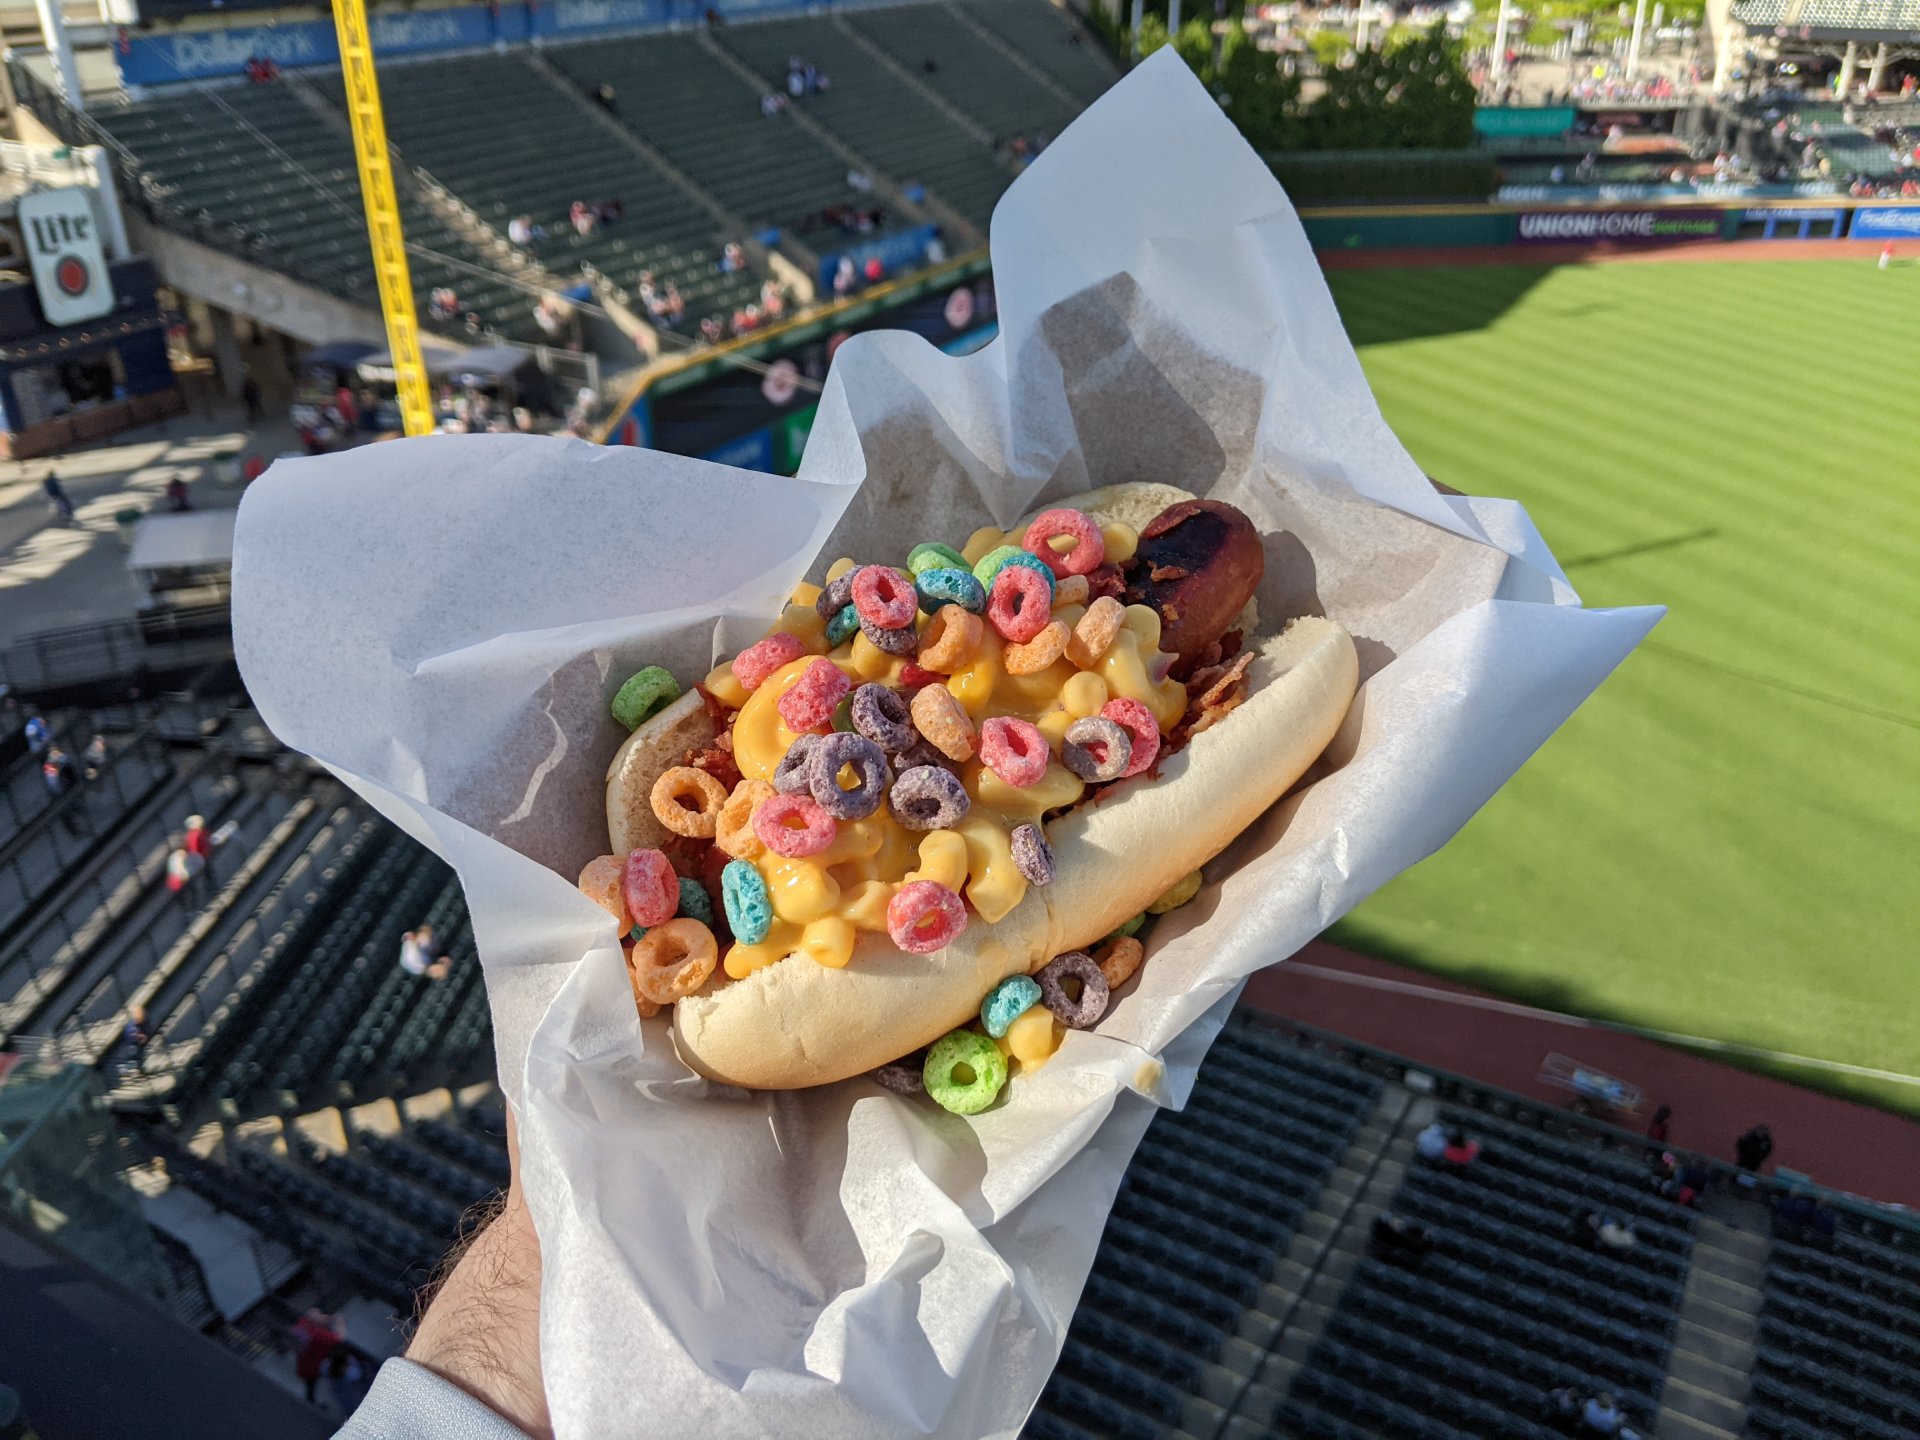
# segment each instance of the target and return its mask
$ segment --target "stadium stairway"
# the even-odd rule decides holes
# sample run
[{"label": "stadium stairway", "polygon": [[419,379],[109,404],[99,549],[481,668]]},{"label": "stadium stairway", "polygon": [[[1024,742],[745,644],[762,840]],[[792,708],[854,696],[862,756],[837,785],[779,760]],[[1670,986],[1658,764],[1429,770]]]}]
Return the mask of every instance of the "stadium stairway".
[{"label": "stadium stairway", "polygon": [[[1016,136],[1057,135],[1081,108],[1054,82],[1008,62],[1004,47],[990,39],[948,5],[874,9],[843,17],[842,24],[880,49],[903,71],[984,132],[986,144]],[[934,61],[934,70],[923,69],[924,61]]]},{"label": "stadium stairway", "polygon": [[964,0],[962,8],[967,16],[995,34],[1032,66],[1046,71],[1083,106],[1092,102],[1118,81],[1119,71],[1066,8],[1030,0]]},{"label": "stadium stairway", "polygon": [[1766,1235],[1744,1211],[1758,1212],[1764,1225],[1764,1208],[1750,1202],[1715,1197],[1715,1207],[1747,1221],[1746,1226],[1706,1214],[1698,1223],[1653,1440],[1721,1440],[1746,1433],[1747,1414],[1744,1403],[1755,1358],[1763,1296],[1761,1288],[1770,1248]]},{"label": "stadium stairway", "polygon": [[1012,65],[1053,98],[1069,117],[1078,113],[1084,102],[1046,69],[1028,59],[1026,55],[978,17],[969,6],[948,1],[943,6],[945,13],[997,56],[1000,62]]}]

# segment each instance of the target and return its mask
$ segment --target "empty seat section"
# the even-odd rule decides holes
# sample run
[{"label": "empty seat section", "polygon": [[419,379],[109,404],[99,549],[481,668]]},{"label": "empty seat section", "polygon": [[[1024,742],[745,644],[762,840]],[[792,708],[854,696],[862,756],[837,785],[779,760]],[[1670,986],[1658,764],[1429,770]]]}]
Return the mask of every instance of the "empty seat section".
[{"label": "empty seat section", "polygon": [[1092,102],[1114,84],[1119,74],[1093,38],[1069,12],[1044,0],[966,0],[968,13],[1007,42],[1027,60],[1053,77],[1086,104]]},{"label": "empty seat section", "polygon": [[998,138],[1054,136],[1073,119],[1076,109],[1013,63],[998,49],[942,6],[914,6],[854,12],[848,22],[915,74],[920,81]]}]

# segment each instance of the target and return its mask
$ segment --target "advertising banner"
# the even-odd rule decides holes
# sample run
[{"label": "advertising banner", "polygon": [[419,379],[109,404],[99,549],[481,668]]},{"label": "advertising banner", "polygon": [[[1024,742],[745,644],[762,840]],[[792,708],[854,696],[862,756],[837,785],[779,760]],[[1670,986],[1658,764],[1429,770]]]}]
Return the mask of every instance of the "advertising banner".
[{"label": "advertising banner", "polygon": [[[286,69],[339,63],[336,35],[332,21],[300,21],[266,25],[130,36],[116,54],[122,78],[127,85],[155,86],[243,73],[249,59],[268,58]],[[483,4],[442,9],[377,13],[369,18],[376,56],[383,57],[485,47],[497,38],[516,39],[527,34],[525,7],[502,6],[498,18]]]},{"label": "advertising banner", "polygon": [[115,297],[88,192],[78,187],[28,192],[17,201],[17,217],[26,242],[32,272],[43,315],[51,326],[64,326],[99,317],[114,309]]},{"label": "advertising banner", "polygon": [[1722,232],[1724,211],[1708,209],[1677,209],[1669,210],[1541,211],[1521,213],[1516,226],[1516,241],[1521,244],[1540,243],[1586,243],[1593,242],[1660,243],[1683,239],[1718,238]]},{"label": "advertising banner", "polygon": [[1920,207],[1872,207],[1855,209],[1849,233],[1851,239],[1920,239]]},{"label": "advertising banner", "polygon": [[1550,106],[1546,107],[1482,107],[1475,110],[1473,123],[1476,134],[1499,138],[1552,136],[1565,134],[1572,128],[1578,111],[1572,106]]}]

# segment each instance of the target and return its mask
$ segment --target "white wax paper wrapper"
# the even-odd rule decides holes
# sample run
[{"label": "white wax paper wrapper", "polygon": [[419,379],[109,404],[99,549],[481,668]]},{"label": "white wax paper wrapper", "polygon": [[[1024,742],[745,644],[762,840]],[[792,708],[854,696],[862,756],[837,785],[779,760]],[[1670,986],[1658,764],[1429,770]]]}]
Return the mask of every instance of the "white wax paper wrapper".
[{"label": "white wax paper wrapper", "polygon": [[[1002,337],[972,357],[950,358],[905,333],[864,334],[838,350],[798,479],[763,476],[669,455],[531,437],[433,437],[276,465],[241,507],[235,566],[235,641],[254,701],[284,741],[317,757],[460,871],[494,1008],[501,1082],[519,1117],[524,1181],[544,1252],[541,1353],[559,1436],[975,1437],[1016,1432],[1055,1361],[1120,1175],[1156,1104],[1178,1102],[1246,974],[1285,956],[1460,827],[1653,625],[1658,610],[1586,611],[1517,504],[1439,496],[1381,421],[1297,219],[1277,184],[1169,50],[1142,65],[1063,134],[1001,200],[992,229]],[[884,559],[1082,488],[1136,479],[1169,481],[1240,504],[1270,537],[1263,614],[1328,613],[1358,636],[1366,683],[1316,782],[1285,801],[1214,864],[1200,899],[1161,923],[1141,977],[1106,1017],[984,1115],[965,1120],[859,1082],[785,1096],[733,1092],[697,1080],[673,1055],[665,1020],[637,1021],[611,923],[570,881],[604,845],[602,774],[619,739],[605,702],[632,669],[659,662],[689,682],[762,631],[794,584],[838,554]]]}]

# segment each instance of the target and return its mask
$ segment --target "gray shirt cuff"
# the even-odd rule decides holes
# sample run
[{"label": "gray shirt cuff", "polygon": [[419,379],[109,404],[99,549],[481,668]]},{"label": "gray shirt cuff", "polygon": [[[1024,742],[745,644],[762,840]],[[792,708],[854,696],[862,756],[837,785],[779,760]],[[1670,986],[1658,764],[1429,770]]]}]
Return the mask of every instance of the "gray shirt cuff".
[{"label": "gray shirt cuff", "polygon": [[332,1440],[529,1440],[525,1433],[461,1389],[411,1361],[396,1357],[384,1361],[365,1399]]}]

